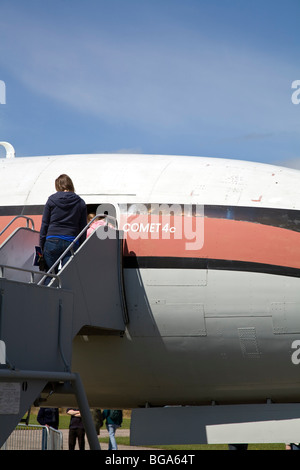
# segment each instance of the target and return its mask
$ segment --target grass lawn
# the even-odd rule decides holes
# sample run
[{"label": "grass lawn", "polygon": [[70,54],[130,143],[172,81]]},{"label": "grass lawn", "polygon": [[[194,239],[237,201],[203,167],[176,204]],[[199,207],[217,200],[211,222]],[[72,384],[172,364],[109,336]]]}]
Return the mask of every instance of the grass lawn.
[{"label": "grass lawn", "polygon": [[[228,445],[177,445],[175,446],[152,446],[156,449],[173,450],[228,450]],[[285,444],[279,444],[249,444],[248,450],[285,450]],[[65,413],[60,413],[59,429],[68,429],[70,421],[70,417]],[[130,445],[130,438],[128,437],[119,436],[117,431],[116,436],[117,443],[120,445]],[[122,425],[122,429],[130,429],[130,412],[125,412],[123,421]],[[33,411],[30,416],[29,424],[38,424],[37,419],[37,412]],[[100,443],[108,443],[108,438],[101,437],[101,431],[100,433]]]},{"label": "grass lawn", "polygon": [[[70,416],[68,415],[64,412],[61,412],[59,416],[59,429],[68,429],[69,427],[70,420]],[[37,419],[38,409],[37,411],[31,412],[29,422],[29,424],[36,425],[38,425]],[[130,427],[130,417],[125,416],[123,419],[122,428],[125,429],[129,429]]]},{"label": "grass lawn", "polygon": [[[178,445],[152,446],[152,448],[156,449],[169,450],[182,450],[187,451],[198,450],[228,450],[228,446],[224,444],[225,445]],[[251,444],[248,446],[248,450],[285,450],[285,444]],[[125,437],[121,436],[119,438],[116,433],[116,440],[118,445],[125,445],[130,446],[129,437]],[[100,443],[108,443],[108,438],[101,438],[101,432],[100,434]],[[147,446],[150,450],[151,446]]]}]

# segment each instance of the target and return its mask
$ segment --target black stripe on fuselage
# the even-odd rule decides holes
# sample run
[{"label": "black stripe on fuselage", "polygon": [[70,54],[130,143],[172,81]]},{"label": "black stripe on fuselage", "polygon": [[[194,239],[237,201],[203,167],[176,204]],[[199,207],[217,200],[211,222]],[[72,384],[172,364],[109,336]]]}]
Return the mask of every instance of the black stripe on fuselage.
[{"label": "black stripe on fuselage", "polygon": [[[271,208],[256,207],[209,205],[204,205],[204,216],[213,219],[223,219],[250,222],[282,228],[298,232],[300,232],[300,210],[279,209]],[[44,205],[21,205],[17,206],[0,206],[0,216],[31,215],[43,215]],[[186,215],[185,210],[189,214],[197,215],[197,204],[158,204],[157,207],[163,207],[172,212],[172,207],[176,206],[177,210],[176,215]],[[152,205],[147,203],[141,205],[147,209],[149,215],[153,214],[152,209]],[[127,204],[128,211],[130,212],[131,204]]]},{"label": "black stripe on fuselage", "polygon": [[0,209],[0,216],[11,216],[13,217],[17,215],[43,215],[44,205],[31,205],[29,206],[25,205],[23,206],[1,206]]},{"label": "black stripe on fuselage", "polygon": [[295,210],[281,209],[257,207],[223,206],[211,206],[207,205],[204,210],[205,217],[216,219],[223,219],[241,221],[249,222],[292,230],[293,231],[300,232],[300,210]]},{"label": "black stripe on fuselage", "polygon": [[269,274],[296,277],[300,277],[300,269],[274,265],[244,261],[209,259],[196,258],[176,257],[157,257],[147,256],[145,257],[125,256],[123,262],[124,268],[132,269],[136,268],[143,269],[195,269],[218,270],[245,272],[252,272]]}]

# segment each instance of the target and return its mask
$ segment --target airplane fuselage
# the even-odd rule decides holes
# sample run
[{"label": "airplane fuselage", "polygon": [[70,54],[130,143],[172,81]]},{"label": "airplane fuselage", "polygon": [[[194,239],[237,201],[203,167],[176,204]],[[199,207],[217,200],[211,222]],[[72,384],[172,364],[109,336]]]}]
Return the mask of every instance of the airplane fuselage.
[{"label": "airplane fuselage", "polygon": [[55,191],[54,180],[61,173],[70,174],[76,191],[85,201],[88,208],[99,206],[116,215],[125,239],[123,257],[124,279],[129,322],[123,335],[108,335],[100,330],[79,331],[74,341],[72,370],[80,372],[91,406],[130,408],[149,405],[199,405],[213,402],[230,403],[298,402],[300,384],[296,342],[300,336],[300,227],[300,205],[299,172],[279,167],[231,160],[209,158],[135,155],[81,155],[66,156],[18,158],[0,161],[0,231],[14,215],[25,214],[33,218],[38,230],[46,198]]}]

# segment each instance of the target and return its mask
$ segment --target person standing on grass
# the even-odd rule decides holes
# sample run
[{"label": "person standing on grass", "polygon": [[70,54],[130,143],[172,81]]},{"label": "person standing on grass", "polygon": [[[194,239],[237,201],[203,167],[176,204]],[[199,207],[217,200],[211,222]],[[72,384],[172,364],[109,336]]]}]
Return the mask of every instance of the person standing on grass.
[{"label": "person standing on grass", "polygon": [[106,420],[106,427],[108,431],[109,435],[109,443],[108,450],[117,450],[117,445],[115,437],[116,430],[121,426],[123,419],[123,415],[122,410],[104,410],[103,413],[103,420]]},{"label": "person standing on grass", "polygon": [[69,450],[75,450],[76,440],[78,440],[79,450],[85,450],[85,431],[79,409],[69,408],[68,407],[67,412],[71,417],[69,428]]}]

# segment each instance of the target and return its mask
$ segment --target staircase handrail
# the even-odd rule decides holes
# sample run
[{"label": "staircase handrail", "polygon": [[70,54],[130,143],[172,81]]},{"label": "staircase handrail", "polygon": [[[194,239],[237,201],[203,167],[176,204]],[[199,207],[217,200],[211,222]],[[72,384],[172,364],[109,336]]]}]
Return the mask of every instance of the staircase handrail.
[{"label": "staircase handrail", "polygon": [[[88,229],[93,222],[95,220],[100,217],[105,217],[107,223],[109,219],[114,223],[118,239],[119,241],[119,236],[118,223],[116,218],[112,216],[105,214],[97,214],[86,226],[77,236],[74,240],[62,254],[49,270],[45,274],[40,280],[37,284],[42,285],[47,277],[51,274],[51,272],[60,262],[67,253],[71,251],[72,256],[74,256],[74,245]],[[124,285],[123,272],[122,255],[120,252],[120,246],[119,244],[118,255],[118,272],[119,282],[120,296],[122,303],[123,313],[125,324],[128,324],[129,320],[125,292]],[[60,278],[58,274],[59,282]]]},{"label": "staircase handrail", "polygon": [[111,219],[116,225],[116,232],[118,229],[118,225],[117,220],[115,217],[107,215],[108,214],[97,214],[84,228],[76,237],[72,242],[56,261],[50,268],[43,277],[38,283],[38,285],[41,285],[52,271],[58,266],[60,262],[69,251],[71,251],[71,254],[74,255],[74,249],[73,249],[75,244],[88,229],[91,224],[100,217],[105,217],[107,221],[107,219]]},{"label": "staircase handrail", "polygon": [[[39,275],[43,274],[39,271],[23,268],[18,267],[14,266],[6,265],[0,265],[0,278],[3,278],[4,276],[4,269],[9,269],[14,270],[31,273],[31,277],[30,275],[31,281],[29,282],[34,283],[34,275]],[[59,287],[60,289],[61,287],[61,281],[58,275],[51,273],[50,273],[46,275],[49,276],[50,276],[56,279],[57,279]]]},{"label": "staircase handrail", "polygon": [[19,218],[25,218],[27,221],[27,228],[29,228],[29,221],[31,222],[32,226],[32,230],[34,230],[34,223],[33,219],[27,216],[21,215],[17,215],[19,216],[15,216],[7,225],[0,233],[0,236],[8,229],[13,222]]}]

